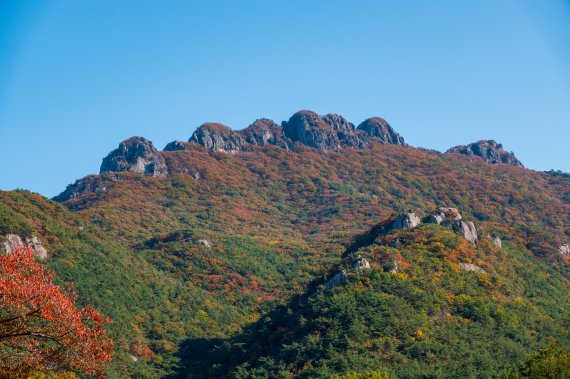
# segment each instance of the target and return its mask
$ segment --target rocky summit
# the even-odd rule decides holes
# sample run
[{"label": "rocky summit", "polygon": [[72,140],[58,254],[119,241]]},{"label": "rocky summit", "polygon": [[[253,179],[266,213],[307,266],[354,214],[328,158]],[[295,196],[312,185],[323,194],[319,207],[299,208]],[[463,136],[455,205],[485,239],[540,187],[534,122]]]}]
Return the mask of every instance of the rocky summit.
[{"label": "rocky summit", "polygon": [[[347,147],[360,148],[368,147],[374,140],[384,144],[393,144],[403,146],[407,146],[402,137],[392,129],[386,121],[379,117],[369,118],[357,127],[352,123],[339,114],[329,114],[321,116],[311,110],[301,110],[294,114],[280,125],[269,119],[263,118],[257,120],[244,129],[235,131],[224,125],[216,123],[205,123],[196,130],[189,141],[219,152],[234,153],[244,150],[250,150],[252,146],[262,146],[273,145],[289,150],[295,150],[295,146],[306,146],[323,150],[340,150]],[[175,141],[168,145],[165,150],[184,150],[183,145],[174,145]]]},{"label": "rocky summit", "polygon": [[109,172],[120,172],[125,171],[144,174],[148,176],[163,177],[167,175],[167,169],[164,159],[150,141],[141,137],[133,137],[120,143],[119,147],[111,152],[104,158],[100,169],[100,173]]},{"label": "rocky summit", "polygon": [[383,118],[377,117],[373,117],[366,120],[359,125],[358,125],[357,129],[363,132],[367,135],[376,139],[383,144],[393,144],[401,146],[407,146],[404,140]]},{"label": "rocky summit", "polygon": [[502,163],[519,167],[524,167],[522,163],[515,157],[514,153],[505,151],[502,145],[493,140],[482,140],[466,145],[462,145],[453,147],[446,152],[446,154],[454,153],[480,157],[485,161],[489,163],[496,164]]}]

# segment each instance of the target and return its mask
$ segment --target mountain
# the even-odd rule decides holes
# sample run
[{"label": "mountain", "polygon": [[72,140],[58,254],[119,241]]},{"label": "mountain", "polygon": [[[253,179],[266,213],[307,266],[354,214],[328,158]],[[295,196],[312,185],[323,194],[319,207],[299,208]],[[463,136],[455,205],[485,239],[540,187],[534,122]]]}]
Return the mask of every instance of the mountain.
[{"label": "mountain", "polygon": [[[449,377],[460,368],[466,377],[496,376],[501,370],[519,365],[529,354],[553,340],[568,348],[569,257],[563,249],[570,235],[570,178],[529,170],[514,164],[491,164],[464,154],[445,154],[409,146],[385,120],[375,117],[356,125],[338,115],[299,111],[281,125],[263,118],[238,131],[217,123],[202,124],[186,142],[172,141],[161,152],[141,136],[124,141],[104,159],[100,173],[77,180],[52,200],[24,191],[0,192],[0,237],[38,238],[47,252],[45,260],[61,281],[74,281],[80,302],[89,303],[114,320],[110,329],[118,350],[109,377],[217,376],[234,377],[267,377],[266,373],[309,377],[363,370],[377,370],[406,377],[420,377],[421,370],[434,377]],[[493,341],[501,361],[491,363]],[[452,362],[465,359],[462,368]],[[328,284],[334,276],[340,285]]]}]

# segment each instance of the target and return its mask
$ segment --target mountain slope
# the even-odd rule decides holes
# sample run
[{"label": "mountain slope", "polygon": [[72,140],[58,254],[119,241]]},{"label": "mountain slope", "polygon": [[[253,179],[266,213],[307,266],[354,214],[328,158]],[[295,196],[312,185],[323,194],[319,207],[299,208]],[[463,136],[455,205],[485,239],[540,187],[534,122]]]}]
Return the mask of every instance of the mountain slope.
[{"label": "mountain slope", "polygon": [[[343,372],[381,371],[402,378],[445,377],[449,378],[496,377],[500,372],[513,367],[528,354],[553,341],[569,345],[570,298],[567,293],[569,281],[546,264],[533,258],[523,246],[508,242],[499,249],[486,239],[476,247],[451,231],[440,226],[431,224],[380,235],[368,245],[359,249],[340,264],[347,273],[346,282],[331,288],[316,283],[305,295],[276,310],[223,345],[220,341],[211,342],[201,364],[189,366],[189,378],[218,377],[254,378],[273,377],[327,378]],[[354,268],[355,262],[366,260],[372,267]],[[188,358],[195,352],[193,343],[187,345]],[[332,269],[328,277],[332,278],[339,269]],[[395,240],[401,241],[397,248],[392,247]]]},{"label": "mountain slope", "polygon": [[[466,155],[448,154],[410,147],[382,118],[371,118],[357,128],[339,115],[320,116],[303,110],[281,126],[263,119],[238,133],[221,126],[201,128],[208,131],[188,142],[175,142],[158,152],[149,141],[137,136],[126,141],[107,157],[101,174],[80,178],[52,201],[24,191],[0,192],[0,237],[10,234],[39,236],[49,252],[46,262],[62,280],[75,281],[80,301],[90,303],[114,319],[112,330],[118,351],[110,377],[156,377],[170,375],[189,367],[204,367],[212,360],[202,351],[187,347],[230,343],[243,337],[239,330],[282,323],[293,331],[290,322],[269,312],[283,304],[296,309],[295,296],[302,296],[332,268],[351,245],[365,256],[374,247],[352,244],[356,234],[373,241],[379,236],[368,232],[395,212],[426,214],[442,206],[455,207],[476,224],[483,244],[487,234],[499,237],[506,246],[504,255],[493,256],[485,246],[467,248],[493,267],[493,277],[504,282],[498,289],[519,294],[526,307],[541,298],[549,304],[536,306],[549,329],[564,342],[565,334],[557,332],[568,314],[549,303],[554,299],[568,300],[569,257],[560,251],[570,235],[570,179],[504,164],[490,164]],[[429,255],[413,254],[417,247],[400,252],[413,269],[431,273],[442,264],[443,276],[451,282],[430,283],[433,299],[426,294],[427,279],[418,273],[416,279],[389,284],[416,292],[423,302],[402,305],[402,312],[424,312],[426,295],[433,303],[452,307],[446,296],[451,284],[480,300],[495,294],[472,277],[456,274],[458,261],[447,262],[427,247]],[[525,336],[528,347],[514,346],[513,365],[521,361],[529,350],[544,343],[543,339]],[[382,293],[386,282],[399,278],[375,268],[370,276],[371,286]],[[354,280],[333,291],[344,291],[347,304],[354,304]],[[282,350],[281,345],[297,341],[296,330],[290,339],[277,339],[267,351]],[[426,225],[424,232],[436,239],[446,234]],[[404,367],[377,360],[389,370],[401,373]],[[468,325],[483,337],[492,338],[486,328]],[[524,310],[512,309],[505,305],[511,314],[530,320]],[[327,295],[319,295],[314,307],[327,307]],[[248,354],[257,350],[249,349],[244,352],[256,367],[265,367]],[[222,365],[220,373],[238,366],[239,361]],[[449,254],[459,245],[447,237]],[[452,330],[462,336],[460,319],[453,315],[459,326]],[[422,363],[406,356],[410,367]],[[433,327],[435,341],[445,340]],[[459,352],[468,349],[468,345],[456,345]],[[521,322],[517,334],[529,326]],[[289,130],[297,124],[303,133]],[[328,364],[324,356],[314,358]],[[484,370],[471,364],[471,370]],[[357,348],[355,359],[362,359]],[[395,302],[409,301],[403,296]]]}]

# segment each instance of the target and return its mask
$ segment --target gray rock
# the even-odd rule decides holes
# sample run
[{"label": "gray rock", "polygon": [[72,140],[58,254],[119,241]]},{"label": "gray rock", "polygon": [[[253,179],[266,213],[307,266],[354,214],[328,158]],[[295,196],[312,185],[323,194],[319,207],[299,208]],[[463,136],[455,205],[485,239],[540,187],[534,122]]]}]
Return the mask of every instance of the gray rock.
[{"label": "gray rock", "polygon": [[399,259],[396,255],[385,255],[380,258],[380,263],[384,271],[394,274],[395,274],[401,271],[401,263]]},{"label": "gray rock", "polygon": [[242,150],[244,145],[244,140],[239,134],[227,126],[219,123],[204,123],[196,129],[189,141],[203,146],[213,151],[234,154]]},{"label": "gray rock", "polygon": [[569,244],[564,244],[566,245],[561,245],[559,248],[559,253],[563,255],[570,256],[570,248]]},{"label": "gray rock", "polygon": [[493,244],[495,247],[496,248],[500,250],[502,247],[502,242],[500,238],[499,237],[495,237],[493,240]]},{"label": "gray rock", "polygon": [[[113,182],[119,178],[115,177],[111,178],[106,178],[100,175],[89,175],[84,178],[76,180],[75,183],[68,185],[63,192],[53,198],[53,200],[60,202],[66,202],[82,195],[95,194],[105,192],[114,186]],[[71,205],[70,209],[75,210],[79,210]],[[114,174],[106,174],[110,176]]]},{"label": "gray rock", "polygon": [[29,239],[26,239],[27,243],[31,245],[35,256],[40,259],[45,259],[47,256],[47,252],[45,248],[43,246],[39,238],[33,236]]},{"label": "gray rock", "polygon": [[201,244],[208,248],[211,248],[212,247],[210,242],[206,239],[201,239],[197,241],[197,243]]},{"label": "gray rock", "polygon": [[514,153],[505,151],[502,145],[493,140],[482,140],[466,145],[461,145],[450,148],[446,153],[447,154],[453,153],[481,157],[486,162],[494,164],[501,163],[520,167],[524,167],[522,163],[515,157]]},{"label": "gray rock", "polygon": [[419,225],[421,221],[419,217],[414,214],[416,213],[406,213],[401,215],[395,220],[395,221],[392,226],[392,229],[397,230],[406,229],[410,229],[414,228],[418,225]]},{"label": "gray rock", "polygon": [[570,179],[570,173],[561,171],[562,170],[556,170],[552,169],[548,171],[545,171],[546,174],[556,177],[567,178],[565,179]]},{"label": "gray rock", "polygon": [[469,221],[464,221],[459,212],[456,208],[441,207],[439,213],[435,214],[434,221],[438,215],[437,220],[444,219],[438,223],[442,226],[452,230],[456,233],[460,235],[468,241],[476,244],[479,238],[477,234],[477,230],[473,222]]},{"label": "gray rock", "polygon": [[352,260],[351,265],[352,268],[363,270],[364,269],[369,269],[370,267],[370,263],[366,259],[359,255],[354,259]]},{"label": "gray rock", "polygon": [[267,119],[258,119],[246,128],[238,132],[246,142],[252,145],[262,146],[271,145],[275,145],[288,150],[293,147],[293,142],[287,137],[285,135],[282,127],[271,120]]},{"label": "gray rock", "polygon": [[9,255],[13,253],[18,247],[24,244],[20,236],[12,234],[7,234],[9,235],[6,235],[5,239],[2,243],[2,248],[5,253]]},{"label": "gray rock", "polygon": [[39,238],[34,236],[28,237],[23,240],[20,236],[12,234],[8,234],[5,240],[2,244],[2,248],[6,254],[12,254],[16,249],[22,245],[29,245],[32,249],[34,256],[40,259],[45,259],[48,255],[47,251],[43,246]]},{"label": "gray rock", "polygon": [[373,137],[378,140],[383,144],[393,144],[403,146],[407,146],[404,140],[383,118],[377,117],[373,117],[366,120],[359,125],[358,124],[357,130],[359,130],[371,137]]},{"label": "gray rock", "polygon": [[341,150],[341,144],[336,132],[332,126],[328,124],[316,113],[308,110],[296,112],[287,122],[283,122],[283,126],[284,134],[294,142],[299,142],[308,146],[324,150]]},{"label": "gray rock", "polygon": [[403,244],[399,238],[396,238],[393,242],[388,245],[393,248],[398,248],[402,246]]},{"label": "gray rock", "polygon": [[345,283],[347,280],[347,275],[346,270],[342,270],[336,274],[329,280],[325,283],[325,288],[327,289],[331,289]]},{"label": "gray rock", "polygon": [[460,221],[459,220],[461,229],[460,234],[468,241],[473,243],[477,243],[478,239],[477,231],[472,221]]},{"label": "gray rock", "polygon": [[99,173],[110,172],[128,172],[141,173],[148,176],[163,177],[167,176],[168,170],[164,159],[151,142],[141,137],[133,137],[122,142],[117,149],[108,154],[103,160]]},{"label": "gray rock", "polygon": [[459,263],[459,265],[460,269],[464,271],[469,272],[486,273],[482,268],[476,265],[468,263]]},{"label": "gray rock", "polygon": [[440,215],[447,219],[459,220],[463,219],[458,209],[450,207],[440,207]]},{"label": "gray rock", "polygon": [[184,142],[178,141],[172,141],[165,146],[164,151],[177,151],[188,150],[188,148]]},{"label": "gray rock", "polygon": [[342,116],[337,114],[328,114],[322,117],[322,118],[325,123],[331,126],[336,133],[341,144],[353,147],[362,148],[370,145],[370,143],[367,135],[361,131],[356,129],[354,125]]},{"label": "gray rock", "polygon": [[426,217],[424,221],[426,223],[430,223],[439,225],[444,221],[445,217],[444,215],[440,214],[431,214]]}]

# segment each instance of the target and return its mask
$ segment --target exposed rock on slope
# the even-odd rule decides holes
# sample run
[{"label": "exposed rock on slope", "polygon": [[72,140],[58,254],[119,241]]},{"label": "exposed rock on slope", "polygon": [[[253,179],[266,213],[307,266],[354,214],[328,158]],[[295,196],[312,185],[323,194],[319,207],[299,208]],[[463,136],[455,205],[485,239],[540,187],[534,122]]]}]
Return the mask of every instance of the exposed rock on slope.
[{"label": "exposed rock on slope", "polygon": [[499,237],[495,237],[493,240],[493,244],[495,247],[496,248],[500,250],[502,247],[502,242],[500,238]]},{"label": "exposed rock on slope", "polygon": [[188,149],[184,142],[178,141],[172,141],[165,146],[164,151],[177,151],[186,150]]},{"label": "exposed rock on slope", "polygon": [[486,272],[480,267],[474,264],[466,263],[459,263],[459,266],[461,270],[469,272],[484,273]]},{"label": "exposed rock on slope", "polygon": [[366,120],[359,125],[358,125],[357,129],[378,140],[383,144],[393,144],[403,146],[407,146],[404,140],[383,118],[377,117],[373,117]]},{"label": "exposed rock on slope", "polygon": [[359,255],[351,261],[351,267],[353,268],[362,270],[363,269],[368,269],[371,267],[369,261],[364,258],[361,256]]},{"label": "exposed rock on slope", "polygon": [[204,123],[195,131],[189,141],[192,142],[197,143],[211,150],[235,154],[243,148],[244,142],[243,138],[236,132],[227,126],[219,123]]},{"label": "exposed rock on slope", "polygon": [[465,146],[463,145],[453,147],[446,152],[446,154],[455,153],[473,156],[477,156],[483,158],[486,162],[495,164],[500,163],[507,164],[519,167],[524,167],[522,163],[515,157],[514,153],[505,151],[502,145],[493,140],[482,140]]},{"label": "exposed rock on slope", "polygon": [[[84,178],[76,180],[73,184],[69,184],[63,192],[53,198],[56,201],[61,202],[65,202],[78,197],[83,197],[83,200],[89,200],[86,198],[106,192],[109,189],[113,187],[112,180],[106,179],[100,175],[89,175]],[[80,208],[68,203],[69,209],[77,210]],[[111,173],[106,175],[112,175]]]},{"label": "exposed rock on slope", "polygon": [[2,248],[6,254],[11,254],[20,246],[24,244],[31,246],[34,256],[40,259],[45,259],[47,256],[47,250],[43,246],[39,238],[34,236],[24,238],[23,240],[19,235],[9,234],[5,236],[5,240],[2,244]]},{"label": "exposed rock on slope", "polygon": [[420,224],[420,218],[414,213],[407,213],[398,217],[392,226],[392,229],[398,230],[403,229],[410,229],[414,228],[418,225]]},{"label": "exposed rock on slope", "polygon": [[109,172],[121,172],[125,171],[137,173],[142,173],[148,176],[165,177],[168,172],[164,159],[152,144],[151,142],[141,137],[132,137],[120,143],[118,148],[110,153],[104,158],[100,169],[100,173]]},{"label": "exposed rock on slope", "polygon": [[545,171],[545,173],[552,176],[565,178],[570,179],[570,173],[561,171],[562,170],[556,170],[552,169],[548,171]]},{"label": "exposed rock on slope", "polygon": [[478,237],[477,231],[473,222],[463,220],[461,215],[456,208],[441,207],[438,212],[434,212],[423,220],[428,223],[434,223],[448,228],[461,235],[468,241],[473,243],[477,243]]},{"label": "exposed rock on slope", "polygon": [[325,288],[330,289],[331,289],[340,285],[346,282],[347,280],[347,273],[344,269],[333,276],[330,280],[325,283]]}]

